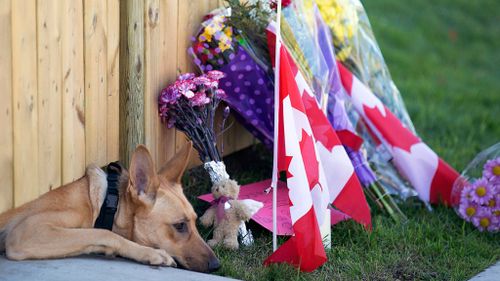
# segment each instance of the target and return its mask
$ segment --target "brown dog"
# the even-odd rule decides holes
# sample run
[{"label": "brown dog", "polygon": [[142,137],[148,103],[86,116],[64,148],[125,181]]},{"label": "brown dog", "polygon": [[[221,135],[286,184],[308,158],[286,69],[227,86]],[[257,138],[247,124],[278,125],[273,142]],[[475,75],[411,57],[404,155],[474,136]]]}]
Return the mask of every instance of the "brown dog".
[{"label": "brown dog", "polygon": [[200,236],[196,228],[196,214],[183,193],[180,180],[188,161],[193,144],[189,143],[179,152],[157,173],[154,168],[154,164],[148,150],[143,146],[139,146],[133,154],[130,166],[130,176],[125,170],[121,176],[120,181],[118,209],[114,218],[112,231],[92,228],[100,211],[107,189],[106,173],[96,166],[89,166],[85,176],[74,182],[55,189],[28,203],[0,215],[0,252],[5,251],[8,258],[15,260],[60,258],[91,253],[103,253],[107,255],[117,255],[150,265],[177,266],[196,271],[209,272],[219,269],[219,262],[210,248]]}]

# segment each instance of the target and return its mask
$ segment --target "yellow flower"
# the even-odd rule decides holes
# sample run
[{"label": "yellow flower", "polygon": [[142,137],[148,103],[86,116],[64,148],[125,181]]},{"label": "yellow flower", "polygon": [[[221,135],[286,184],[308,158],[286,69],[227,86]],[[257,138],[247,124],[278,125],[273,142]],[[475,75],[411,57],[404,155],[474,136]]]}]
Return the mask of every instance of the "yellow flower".
[{"label": "yellow flower", "polygon": [[222,52],[223,52],[231,47],[230,44],[226,44],[226,42],[225,42],[221,40],[221,42],[220,40],[218,46],[221,51]]},{"label": "yellow flower", "polygon": [[224,30],[224,32],[228,38],[232,38],[231,37],[233,33],[232,32],[232,27],[226,27]]},{"label": "yellow flower", "polygon": [[207,42],[211,42],[212,38],[212,34],[206,30],[208,29],[206,28],[205,28],[203,33],[199,36],[199,38],[202,42],[207,41]]},{"label": "yellow flower", "polygon": [[343,62],[343,61],[347,60],[351,53],[351,46],[343,48],[341,50],[336,53],[336,57],[341,61]]}]

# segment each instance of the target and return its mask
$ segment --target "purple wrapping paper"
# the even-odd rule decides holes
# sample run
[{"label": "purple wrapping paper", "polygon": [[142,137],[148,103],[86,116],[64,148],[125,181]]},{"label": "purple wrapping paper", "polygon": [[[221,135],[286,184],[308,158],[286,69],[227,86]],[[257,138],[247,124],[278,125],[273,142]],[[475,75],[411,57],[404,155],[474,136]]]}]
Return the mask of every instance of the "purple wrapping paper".
[{"label": "purple wrapping paper", "polygon": [[221,67],[219,70],[226,73],[226,77],[221,79],[219,87],[227,92],[227,97],[225,100],[236,114],[236,118],[256,137],[268,147],[272,148],[273,135],[274,109],[274,91],[272,77],[258,64],[253,59],[244,48],[238,45],[238,51],[230,59],[229,63]]}]

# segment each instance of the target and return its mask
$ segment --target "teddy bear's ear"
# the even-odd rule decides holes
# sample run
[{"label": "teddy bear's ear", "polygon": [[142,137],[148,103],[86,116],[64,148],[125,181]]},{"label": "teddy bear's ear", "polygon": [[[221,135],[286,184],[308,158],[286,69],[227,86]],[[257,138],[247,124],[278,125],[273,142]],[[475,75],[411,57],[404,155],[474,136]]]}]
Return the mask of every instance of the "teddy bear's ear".
[{"label": "teddy bear's ear", "polygon": [[158,174],[166,179],[171,182],[180,183],[183,174],[189,162],[192,149],[192,142],[190,141],[185,144],[183,148],[170,159],[160,170]]}]

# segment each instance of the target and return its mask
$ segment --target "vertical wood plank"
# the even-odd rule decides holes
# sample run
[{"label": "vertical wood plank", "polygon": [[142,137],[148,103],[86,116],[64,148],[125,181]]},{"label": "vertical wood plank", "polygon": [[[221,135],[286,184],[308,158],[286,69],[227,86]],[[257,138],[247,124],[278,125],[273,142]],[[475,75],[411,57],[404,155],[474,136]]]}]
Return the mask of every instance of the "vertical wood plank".
[{"label": "vertical wood plank", "polygon": [[61,185],[61,157],[62,145],[61,141],[62,123],[61,77],[61,27],[62,3],[49,0],[37,0],[37,37],[38,41],[37,45],[38,51],[37,55],[38,59],[38,126],[39,182],[40,192],[44,193]]},{"label": "vertical wood plank", "polygon": [[[212,1],[199,0],[185,1],[179,0],[178,19],[178,50],[177,67],[179,71],[183,73],[188,72],[194,72],[194,66],[192,62],[192,58],[188,55],[187,50],[191,43],[191,38],[199,28],[204,15],[208,13],[214,7]],[[187,140],[186,136],[177,130],[176,135],[176,151],[180,150]],[[201,164],[197,153],[192,153],[191,165]]]},{"label": "vertical wood plank", "polygon": [[86,161],[85,154],[85,107],[84,100],[85,96],[84,91],[84,56],[83,1],[62,1],[62,19],[61,28],[62,54],[61,58],[62,62],[62,88],[63,90],[62,101],[62,180],[63,184],[73,181],[84,174]]},{"label": "vertical wood plank", "polygon": [[125,166],[128,166],[132,154],[137,145],[144,143],[144,70],[144,1],[139,1],[128,0],[120,2],[120,34],[121,38],[120,42],[120,61],[121,65],[120,70],[120,158]]},{"label": "vertical wood plank", "polygon": [[13,207],[13,157],[12,102],[12,74],[11,17],[11,1],[2,0],[0,3],[0,33],[2,37],[0,41],[0,82],[0,109],[0,127],[2,131],[0,135],[0,213]]},{"label": "vertical wood plank", "polygon": [[158,116],[158,106],[157,102],[160,91],[176,79],[177,72],[176,68],[177,62],[177,45],[172,43],[172,38],[177,38],[178,10],[178,0],[147,0],[145,7],[145,84],[145,144],[149,149],[158,169],[172,156],[175,154],[175,129],[167,129]]},{"label": "vertical wood plank", "polygon": [[96,163],[100,165],[106,165],[107,145],[106,137],[107,135],[107,72],[107,23],[106,19],[107,11],[107,2],[98,0],[86,0],[84,3],[84,18],[85,80],[85,127],[86,163]]},{"label": "vertical wood plank", "polygon": [[14,199],[15,207],[35,198],[39,195],[38,174],[38,140],[37,71],[37,65],[36,2],[29,0],[17,0],[12,2],[12,67],[13,105],[14,155],[14,182],[15,190]]},{"label": "vertical wood plank", "polygon": [[119,157],[119,30],[119,19],[120,15],[119,0],[107,0],[107,70],[107,147],[107,162],[116,161]]}]

